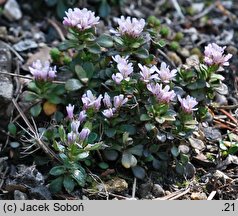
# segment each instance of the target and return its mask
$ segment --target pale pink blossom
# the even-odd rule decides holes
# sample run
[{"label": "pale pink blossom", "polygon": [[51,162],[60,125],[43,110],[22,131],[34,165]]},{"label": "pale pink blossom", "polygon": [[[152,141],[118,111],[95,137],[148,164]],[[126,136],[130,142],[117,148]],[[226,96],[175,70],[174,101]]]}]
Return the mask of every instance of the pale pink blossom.
[{"label": "pale pink blossom", "polygon": [[156,84],[150,83],[151,84],[147,84],[147,88],[152,94],[156,95],[160,93],[161,89],[161,86],[163,85],[159,85],[157,82]]},{"label": "pale pink blossom", "polygon": [[157,68],[157,72],[159,76],[159,78],[160,80],[165,83],[169,83],[170,81],[171,80],[176,76],[177,72],[177,71],[178,70],[174,69],[170,71],[169,66],[167,66],[165,62],[162,62],[159,71]]},{"label": "pale pink blossom", "polygon": [[129,77],[133,72],[133,64],[128,62],[128,57],[122,57],[118,55],[114,56],[116,57],[112,57],[113,59],[117,64],[117,68],[119,72],[119,73],[114,74],[112,75],[112,79],[117,83],[115,84],[120,84],[122,80],[130,81],[130,77]]},{"label": "pale pink blossom", "polygon": [[47,80],[51,80],[55,78],[56,76],[56,66],[52,67],[50,67],[50,63],[49,61],[45,61],[43,64],[40,60],[35,60],[37,61],[33,62],[32,66],[29,67],[29,69],[31,73],[37,81],[38,80],[42,80],[46,81]]},{"label": "pale pink blossom", "polygon": [[145,20],[143,19],[137,20],[139,19],[128,17],[125,19],[124,15],[123,17],[122,15],[120,19],[118,19],[118,23],[119,25],[118,30],[121,35],[127,35],[135,38],[140,36],[143,31],[143,30],[145,26]]},{"label": "pale pink blossom", "polygon": [[112,118],[114,116],[114,112],[117,110],[114,108],[110,108],[105,110],[101,113],[106,117],[109,118]]},{"label": "pale pink blossom", "polygon": [[226,46],[222,47],[219,46],[215,43],[210,43],[212,44],[207,44],[209,45],[205,47],[205,51],[204,52],[205,56],[204,60],[206,64],[210,66],[211,65],[228,66],[229,66],[229,61],[228,61],[232,56],[232,54],[230,54],[224,55],[224,51],[226,48]]},{"label": "pale pink blossom", "polygon": [[150,80],[154,79],[158,79],[158,74],[154,74],[155,71],[158,70],[156,66],[154,66],[150,68],[146,67],[148,66],[143,66],[139,63],[138,65],[141,71],[140,70],[141,80],[142,80],[146,83],[150,82]]},{"label": "pale pink blossom", "polygon": [[95,17],[95,13],[85,8],[83,9],[76,8],[72,9],[70,8],[66,13],[66,17],[64,17],[63,24],[70,27],[74,27],[78,29],[79,31],[83,31],[83,30],[92,28],[93,27],[99,23],[99,17]]},{"label": "pale pink blossom", "polygon": [[73,119],[74,115],[73,113],[74,111],[74,105],[68,104],[70,105],[66,106],[66,108],[67,114],[69,119]]},{"label": "pale pink blossom", "polygon": [[115,55],[117,56],[112,56],[112,59],[118,64],[128,64],[128,60],[129,56],[123,57],[119,56],[121,55]]},{"label": "pale pink blossom", "polygon": [[171,86],[167,85],[163,88],[161,83],[159,86],[158,82],[156,85],[152,84],[148,84],[147,87],[148,90],[153,93],[153,94],[159,102],[164,103],[168,103],[172,100],[173,100],[176,95],[174,91],[173,90],[169,91]]},{"label": "pale pink blossom", "polygon": [[67,139],[69,144],[71,144],[75,142],[77,138],[77,134],[72,131],[71,132],[67,134]]},{"label": "pale pink blossom", "polygon": [[78,133],[78,130],[80,125],[80,121],[76,120],[75,120],[71,122],[71,131],[75,132],[73,133]]},{"label": "pale pink blossom", "polygon": [[198,104],[198,103],[195,98],[189,96],[189,95],[185,98],[182,99],[180,95],[178,95],[178,100],[179,100],[181,104],[181,108],[182,108],[184,112],[189,113],[190,113],[194,110],[197,110],[193,108]]},{"label": "pale pink blossom", "polygon": [[129,98],[124,98],[124,95],[120,94],[120,95],[114,97],[113,100],[114,107],[117,109],[121,107],[123,105],[127,103],[128,99]]},{"label": "pale pink blossom", "polygon": [[114,80],[116,84],[120,84],[123,79],[124,79],[122,74],[121,73],[117,73],[112,75],[112,79]]},{"label": "pale pink blossom", "polygon": [[87,116],[86,112],[87,111],[83,110],[79,113],[78,119],[80,122],[80,123],[84,122]]},{"label": "pale pink blossom", "polygon": [[87,139],[91,131],[89,131],[91,130],[87,128],[83,128],[82,130],[78,135],[80,140],[83,141]]},{"label": "pale pink blossom", "polygon": [[103,102],[105,106],[105,107],[110,108],[112,107],[111,99],[109,95],[107,94],[109,93],[105,93],[104,95]]},{"label": "pale pink blossom", "polygon": [[83,103],[84,109],[93,108],[97,111],[100,109],[101,103],[102,97],[103,99],[102,95],[99,95],[98,98],[95,97],[89,89],[82,97],[82,101]]}]

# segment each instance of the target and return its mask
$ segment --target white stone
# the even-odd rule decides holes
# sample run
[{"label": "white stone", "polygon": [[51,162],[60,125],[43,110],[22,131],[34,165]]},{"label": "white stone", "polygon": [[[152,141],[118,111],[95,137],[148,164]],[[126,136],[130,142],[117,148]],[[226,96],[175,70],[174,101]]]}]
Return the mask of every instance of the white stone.
[{"label": "white stone", "polygon": [[3,13],[6,18],[10,21],[13,21],[18,20],[22,18],[22,13],[19,6],[18,2],[15,0],[8,0],[4,7]]}]

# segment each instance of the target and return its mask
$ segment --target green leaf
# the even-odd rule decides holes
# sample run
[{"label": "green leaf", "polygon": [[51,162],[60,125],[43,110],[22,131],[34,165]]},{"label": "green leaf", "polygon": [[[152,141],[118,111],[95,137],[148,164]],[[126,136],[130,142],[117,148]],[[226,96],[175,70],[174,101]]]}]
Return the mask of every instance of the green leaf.
[{"label": "green leaf", "polygon": [[140,121],[149,121],[151,119],[148,114],[142,114],[140,117]]},{"label": "green leaf", "polygon": [[140,145],[137,145],[127,150],[128,152],[134,155],[141,156],[142,156],[143,150],[143,145],[139,144]]},{"label": "green leaf", "polygon": [[97,43],[101,46],[107,48],[113,47],[113,38],[109,35],[104,35],[106,34],[102,35],[97,39]]},{"label": "green leaf", "polygon": [[175,121],[176,119],[174,116],[166,115],[162,117],[165,121]]},{"label": "green leaf", "polygon": [[41,112],[42,111],[42,107],[41,104],[38,104],[36,105],[32,107],[31,106],[30,112],[33,117],[37,117]]},{"label": "green leaf", "polygon": [[84,170],[83,169],[82,167],[80,171],[79,169],[73,171],[72,175],[71,176],[75,179],[79,186],[80,185],[82,187],[84,187],[86,179],[86,174]]},{"label": "green leaf", "polygon": [[82,160],[88,157],[89,155],[89,151],[84,151],[86,152],[79,153],[75,158],[75,160]]},{"label": "green leaf", "polygon": [[61,43],[58,47],[60,51],[65,51],[71,48],[74,48],[77,44],[74,42],[76,41],[66,40],[65,41]]},{"label": "green leaf", "polygon": [[45,97],[50,103],[54,104],[58,104],[62,103],[62,99],[58,96],[55,94],[50,94]]},{"label": "green leaf", "polygon": [[94,144],[89,144],[83,149],[86,151],[88,151],[97,150],[101,148],[103,144],[103,142],[99,142]]},{"label": "green leaf", "polygon": [[64,174],[65,173],[65,169],[64,166],[56,166],[52,168],[49,173],[54,176],[58,176]]},{"label": "green leaf", "polygon": [[54,194],[60,192],[62,190],[63,182],[63,176],[61,176],[57,178],[51,182],[49,187],[50,191]]},{"label": "green leaf", "polygon": [[58,1],[57,4],[57,8],[56,9],[58,17],[62,19],[64,17],[65,13],[66,9],[67,11],[67,7],[64,2],[65,1],[60,0],[62,1]]},{"label": "green leaf", "polygon": [[61,125],[58,130],[59,134],[59,136],[62,142],[65,143],[66,141],[66,133],[64,128],[63,125]]},{"label": "green leaf", "polygon": [[87,78],[87,76],[86,72],[81,65],[76,65],[75,68],[75,72],[78,78],[80,79]]},{"label": "green leaf", "polygon": [[123,133],[124,132],[128,132],[130,136],[131,135],[134,135],[136,133],[136,129],[135,126],[127,124],[123,125],[120,127],[120,129]]},{"label": "green leaf", "polygon": [[135,53],[135,55],[139,58],[144,59],[149,57],[149,53],[148,50],[145,49],[145,48],[142,48],[138,49]]},{"label": "green leaf", "polygon": [[100,162],[98,165],[100,168],[105,170],[109,168],[109,165],[108,164],[104,162]]},{"label": "green leaf", "polygon": [[10,123],[8,125],[8,130],[11,135],[15,136],[17,131],[17,129],[15,125],[16,124]]},{"label": "green leaf", "polygon": [[154,129],[155,127],[155,125],[148,123],[144,125],[146,126],[145,127],[148,132]]},{"label": "green leaf", "polygon": [[105,133],[107,137],[112,138],[114,137],[117,131],[113,128],[107,128],[109,129],[105,130]]},{"label": "green leaf", "polygon": [[116,37],[113,38],[116,43],[122,46],[124,45],[123,40],[121,37],[114,36]]},{"label": "green leaf", "polygon": [[155,44],[162,48],[165,46],[166,46],[166,41],[162,39],[157,42]]},{"label": "green leaf", "polygon": [[137,162],[137,160],[131,153],[125,152],[124,152],[122,156],[122,160],[121,161],[122,165],[126,168],[130,168],[131,167],[136,166]]},{"label": "green leaf", "polygon": [[238,144],[231,146],[228,151],[228,154],[232,154],[233,155],[237,153],[238,151]]},{"label": "green leaf", "polygon": [[134,166],[136,167],[132,167],[132,171],[135,177],[142,180],[145,178],[146,174],[145,169],[139,166]]},{"label": "green leaf", "polygon": [[70,193],[74,190],[75,184],[75,183],[74,179],[70,176],[64,176],[64,178],[63,183],[64,187],[68,193]]},{"label": "green leaf", "polygon": [[202,89],[206,87],[206,81],[204,80],[198,80],[194,82],[187,85],[187,88],[191,90]]},{"label": "green leaf", "polygon": [[115,161],[118,157],[119,155],[117,151],[112,149],[113,150],[104,150],[103,153],[106,159],[110,161]]},{"label": "green leaf", "polygon": [[180,152],[178,148],[174,146],[171,148],[171,152],[174,157],[177,157],[178,156]]},{"label": "green leaf", "polygon": [[59,84],[55,86],[52,90],[53,93],[57,95],[62,95],[65,91],[65,86],[63,84]]},{"label": "green leaf", "polygon": [[54,139],[53,143],[53,147],[56,151],[63,152],[65,148],[66,147],[60,144],[56,141]]},{"label": "green leaf", "polygon": [[28,89],[37,93],[40,93],[40,90],[36,85],[35,81],[30,81],[32,82],[28,83],[27,87]]},{"label": "green leaf", "polygon": [[32,92],[27,92],[24,98],[25,100],[31,102],[29,101],[33,101],[39,98],[40,97],[36,94]]},{"label": "green leaf", "polygon": [[99,8],[99,16],[102,17],[106,17],[110,14],[111,10],[110,6],[107,1],[108,0],[102,0],[100,5]]},{"label": "green leaf", "polygon": [[176,172],[181,175],[183,175],[185,171],[185,169],[184,165],[180,163],[176,163]]},{"label": "green leaf", "polygon": [[100,54],[101,52],[101,46],[100,48],[99,44],[95,43],[94,44],[87,46],[88,51],[94,54]]},{"label": "green leaf", "polygon": [[65,84],[65,89],[68,91],[75,91],[80,89],[84,86],[83,85],[78,79],[69,79]]},{"label": "green leaf", "polygon": [[98,136],[97,133],[92,132],[91,134],[90,132],[88,139],[88,143],[94,143]]}]

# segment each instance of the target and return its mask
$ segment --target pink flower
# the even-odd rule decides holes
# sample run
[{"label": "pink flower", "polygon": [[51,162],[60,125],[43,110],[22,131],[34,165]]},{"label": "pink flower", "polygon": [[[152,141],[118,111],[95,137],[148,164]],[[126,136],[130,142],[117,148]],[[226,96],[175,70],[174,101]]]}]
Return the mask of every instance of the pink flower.
[{"label": "pink flower", "polygon": [[87,116],[86,112],[87,111],[83,110],[79,113],[78,121],[79,119],[80,123],[84,122]]},{"label": "pink flower", "polygon": [[66,106],[66,108],[67,114],[69,119],[73,119],[74,115],[73,113],[74,111],[74,105],[68,104],[70,105]]},{"label": "pink flower", "polygon": [[77,121],[72,121],[71,124],[71,131],[75,132],[73,133],[78,133],[78,130],[80,125],[80,121],[75,120]]},{"label": "pink flower", "polygon": [[115,55],[117,56],[112,56],[112,59],[118,64],[128,64],[128,60],[129,56],[123,57],[119,56],[121,55]]},{"label": "pink flower", "polygon": [[123,79],[123,77],[121,73],[117,73],[112,75],[112,79],[114,80],[116,84],[120,84]]},{"label": "pink flower", "polygon": [[232,56],[232,54],[223,55],[224,51],[226,47],[227,46],[221,47],[219,46],[215,43],[210,43],[212,44],[207,44],[209,45],[205,47],[205,51],[204,52],[205,56],[204,60],[207,65],[214,65],[225,66],[229,66],[229,62],[228,61]]},{"label": "pink flower", "polygon": [[178,95],[178,100],[180,101],[182,109],[185,111],[183,112],[190,113],[194,110],[197,110],[193,108],[198,104],[198,103],[195,98],[189,96],[189,95],[185,98],[182,99],[180,95]]},{"label": "pink flower", "polygon": [[117,63],[117,67],[120,73],[121,73],[124,78],[127,78],[132,72],[133,74],[133,70],[132,63],[124,64],[123,63],[119,63],[118,65]]},{"label": "pink flower", "polygon": [[86,140],[88,137],[91,131],[87,128],[83,128],[81,132],[79,134],[79,139],[82,141]]},{"label": "pink flower", "polygon": [[148,66],[143,66],[139,63],[138,65],[141,71],[140,70],[141,80],[142,80],[146,83],[150,82],[150,80],[154,79],[158,79],[158,75],[156,74],[152,74],[157,70],[158,70],[156,66],[154,66],[150,68],[146,67]]},{"label": "pink flower", "polygon": [[99,95],[98,98],[95,97],[89,89],[82,97],[82,101],[84,106],[84,109],[93,108],[97,111],[100,109],[101,103],[102,97],[103,99],[102,95]]},{"label": "pink flower", "polygon": [[114,113],[116,109],[114,108],[110,108],[105,110],[101,113],[106,117],[109,118],[112,118],[114,115]]},{"label": "pink flower", "polygon": [[160,86],[157,82],[156,84],[150,83],[152,84],[147,84],[147,88],[152,94],[157,95],[160,93],[161,89],[161,84]]},{"label": "pink flower", "polygon": [[120,95],[114,97],[113,102],[115,108],[117,109],[121,107],[123,105],[127,103],[128,99],[129,98],[124,98],[124,95],[120,94]]},{"label": "pink flower", "polygon": [[170,71],[169,66],[167,66],[165,62],[162,62],[160,68],[160,70],[157,70],[157,72],[159,75],[160,80],[165,83],[169,83],[169,81],[173,79],[176,75],[177,74],[177,70],[175,69],[174,69]]},{"label": "pink flower", "polygon": [[107,94],[109,93],[105,93],[104,96],[103,102],[104,104],[107,108],[111,108],[112,106],[111,99],[109,95]]},{"label": "pink flower", "polygon": [[125,19],[124,15],[123,17],[122,15],[120,19],[118,19],[118,23],[119,25],[118,30],[121,35],[127,35],[135,38],[140,36],[144,28],[145,24],[145,20],[143,19],[137,20],[139,19],[128,17]]},{"label": "pink flower", "polygon": [[72,9],[70,8],[66,13],[66,17],[64,17],[64,19],[63,24],[70,27],[74,27],[78,29],[80,31],[82,31],[86,29],[90,29],[91,28],[99,23],[99,17],[95,17],[95,13],[85,8],[81,10],[82,9],[76,8]]},{"label": "pink flower", "polygon": [[45,61],[43,65],[40,60],[36,60],[32,65],[29,69],[31,73],[34,77],[34,78],[38,80],[42,80],[46,81],[47,80],[51,80],[55,78],[56,76],[56,66],[52,67],[50,67],[50,63],[49,61]]},{"label": "pink flower", "polygon": [[130,81],[130,77],[129,77],[133,72],[133,67],[132,63],[129,63],[128,58],[129,57],[122,57],[118,55],[114,56],[116,57],[112,57],[115,62],[117,62],[117,68],[119,71],[120,72],[112,75],[112,79],[117,83],[115,84],[120,84],[122,80]]},{"label": "pink flower", "polygon": [[75,142],[77,138],[77,134],[72,131],[71,132],[67,134],[67,139],[69,144],[71,144]]},{"label": "pink flower", "polygon": [[169,91],[171,86],[167,85],[163,88],[162,89],[162,84],[159,85],[158,82],[156,85],[152,84],[148,84],[147,87],[148,90],[153,93],[158,101],[162,103],[169,103],[176,95],[174,91]]}]

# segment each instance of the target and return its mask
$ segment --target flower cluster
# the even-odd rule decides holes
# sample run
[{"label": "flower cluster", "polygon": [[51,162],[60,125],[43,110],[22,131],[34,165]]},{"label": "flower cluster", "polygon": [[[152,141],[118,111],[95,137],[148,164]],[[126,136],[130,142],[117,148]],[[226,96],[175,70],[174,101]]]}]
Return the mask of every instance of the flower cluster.
[{"label": "flower cluster", "polygon": [[90,133],[90,131],[88,128],[84,128],[80,131],[82,132],[78,132],[80,126],[85,120],[87,116],[86,113],[86,111],[84,110],[80,112],[77,120],[74,119],[74,105],[68,104],[70,105],[66,106],[67,116],[70,120],[71,122],[71,132],[67,134],[68,145],[69,144],[71,144],[77,142],[77,144],[84,142],[88,137]]},{"label": "flower cluster", "polygon": [[144,28],[145,24],[145,20],[143,19],[137,20],[139,19],[128,17],[125,19],[124,15],[123,17],[122,15],[120,19],[118,19],[118,23],[119,25],[118,30],[121,35],[127,35],[135,38],[140,36]]},{"label": "flower cluster", "polygon": [[160,103],[168,103],[173,100],[176,95],[174,91],[173,90],[169,91],[171,86],[167,85],[163,88],[162,84],[158,84],[157,82],[156,84],[150,83],[152,84],[147,84],[147,88],[151,93],[152,91],[152,93]]},{"label": "flower cluster", "polygon": [[205,47],[205,51],[204,52],[205,56],[204,60],[206,64],[210,66],[211,65],[225,66],[229,66],[229,62],[228,61],[232,56],[232,54],[230,54],[224,55],[224,51],[226,47],[227,46],[221,47],[214,43],[210,43],[212,44],[207,44],[209,45]]},{"label": "flower cluster", "polygon": [[174,69],[170,71],[169,66],[167,66],[165,62],[162,62],[159,70],[157,70],[159,77],[160,80],[165,83],[169,83],[170,81],[171,80],[176,76],[177,72],[177,71],[178,70]]},{"label": "flower cluster", "polygon": [[46,81],[49,80],[53,80],[56,76],[56,66],[52,67],[50,67],[50,62],[48,61],[44,62],[44,64],[39,60],[38,60],[34,62],[33,63],[31,67],[29,67],[29,69],[31,73],[37,81],[38,80],[42,80]]},{"label": "flower cluster", "polygon": [[178,99],[181,104],[181,108],[182,108],[184,112],[189,113],[190,113],[194,110],[197,110],[194,108],[198,103],[195,98],[189,96],[189,95],[185,98],[182,99],[180,95],[178,95]]},{"label": "flower cluster", "polygon": [[87,128],[84,128],[80,131],[82,132],[78,132],[79,127],[80,125],[80,121],[76,120],[74,120],[71,124],[71,132],[67,134],[68,145],[69,144],[71,144],[76,142],[79,145],[87,139],[91,131]]},{"label": "flower cluster", "polygon": [[128,58],[129,57],[125,57],[125,58],[118,55],[114,56],[116,57],[112,57],[113,59],[117,64],[117,67],[118,71],[120,72],[112,75],[112,79],[114,80],[116,84],[120,84],[122,80],[130,81],[130,77],[129,77],[133,72],[133,68],[132,63],[129,63]]},{"label": "flower cluster", "polygon": [[152,80],[154,79],[158,79],[156,80],[160,79],[158,78],[158,74],[155,74],[153,73],[159,69],[155,66],[154,66],[150,68],[146,67],[148,66],[143,66],[139,63],[138,65],[141,71],[140,70],[141,79],[143,82],[148,83]]},{"label": "flower cluster", "polygon": [[96,98],[89,89],[82,97],[83,108],[87,110],[87,109],[92,108],[97,111],[100,109],[101,105],[102,95],[100,95]]},{"label": "flower cluster", "polygon": [[72,9],[69,9],[67,13],[66,11],[66,17],[64,17],[64,19],[63,24],[70,27],[74,27],[81,31],[91,28],[99,23],[99,17],[95,17],[95,13],[85,8],[83,9],[76,8]]},{"label": "flower cluster", "polygon": [[[119,110],[121,106],[122,106],[127,103],[128,99],[129,98],[124,98],[124,95],[121,94],[117,96],[114,96],[113,101],[113,105],[112,104],[110,96],[109,97],[108,93],[105,93],[104,95],[103,102],[106,108],[107,106],[107,109],[102,112],[103,115],[108,118],[112,118],[117,110]],[[112,106],[114,105],[114,107]]]}]

